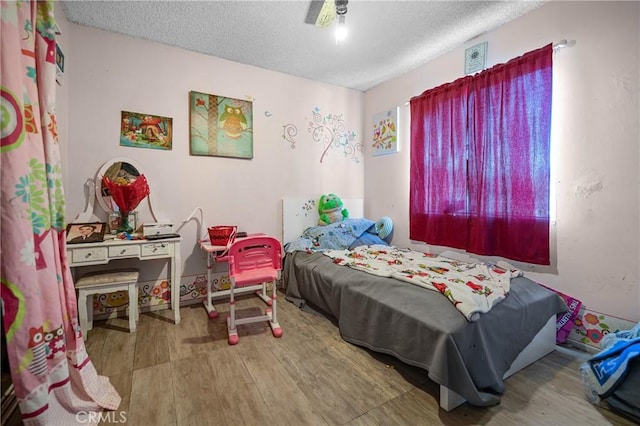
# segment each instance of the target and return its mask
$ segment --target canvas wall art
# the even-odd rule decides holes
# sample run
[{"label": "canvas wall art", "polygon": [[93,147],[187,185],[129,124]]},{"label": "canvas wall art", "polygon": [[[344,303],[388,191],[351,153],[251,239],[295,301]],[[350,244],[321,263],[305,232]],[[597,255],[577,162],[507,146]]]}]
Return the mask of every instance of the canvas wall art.
[{"label": "canvas wall art", "polygon": [[372,155],[376,156],[398,152],[398,136],[397,132],[399,108],[395,107],[374,115],[373,120],[373,141],[372,145],[373,151]]},{"label": "canvas wall art", "polygon": [[168,150],[172,150],[172,118],[158,116],[147,114],[126,111],[122,111],[121,116],[121,122],[120,145],[123,146]]},{"label": "canvas wall art", "polygon": [[243,100],[191,91],[190,96],[190,155],[216,156],[249,159],[253,159],[253,119],[252,102],[248,100]]}]

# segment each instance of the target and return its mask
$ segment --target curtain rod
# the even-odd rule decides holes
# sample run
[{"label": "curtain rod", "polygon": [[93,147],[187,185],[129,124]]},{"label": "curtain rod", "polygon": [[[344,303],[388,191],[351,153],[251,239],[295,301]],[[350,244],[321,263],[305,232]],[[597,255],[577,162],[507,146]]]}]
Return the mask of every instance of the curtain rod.
[{"label": "curtain rod", "polygon": [[575,40],[567,41],[566,38],[552,44],[553,51],[555,51],[568,47],[572,47],[576,44]]},{"label": "curtain rod", "polygon": [[[568,41],[565,39],[560,40],[560,41],[553,43],[552,48],[553,51],[555,52],[561,49],[568,47],[572,47],[576,44],[575,40]],[[408,106],[411,102],[408,100],[404,102],[404,106]]]}]

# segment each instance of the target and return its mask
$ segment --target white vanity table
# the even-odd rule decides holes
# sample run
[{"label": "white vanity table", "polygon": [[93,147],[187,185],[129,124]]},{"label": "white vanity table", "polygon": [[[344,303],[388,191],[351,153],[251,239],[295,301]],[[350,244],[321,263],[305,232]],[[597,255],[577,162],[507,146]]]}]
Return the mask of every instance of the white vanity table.
[{"label": "white vanity table", "polygon": [[[99,265],[105,265],[116,259],[137,259],[141,261],[164,259],[168,260],[171,295],[171,307],[173,311],[175,325],[180,323],[180,288],[181,266],[180,246],[181,238],[177,237],[155,240],[138,239],[130,240],[117,238],[113,235],[106,235],[104,241],[100,242],[73,244],[67,244],[67,260],[70,268]],[[94,214],[94,198],[106,213],[113,211],[113,204],[102,182],[102,177],[106,175],[110,177],[119,171],[124,170],[135,177],[143,173],[142,168],[129,158],[116,158],[102,165],[90,187],[91,190],[86,209],[74,221],[75,223],[92,222],[99,221]],[[148,195],[145,200],[148,204],[149,211],[154,221],[158,222]]]},{"label": "white vanity table", "polygon": [[111,238],[98,243],[67,244],[67,260],[71,268],[77,267],[108,264],[111,260],[120,259],[136,258],[142,261],[161,259],[169,259],[169,277],[171,288],[171,307],[173,311],[175,324],[179,324],[180,320],[180,290],[179,281],[181,274],[180,244],[181,238],[174,238],[153,241],[145,240],[124,240]]}]

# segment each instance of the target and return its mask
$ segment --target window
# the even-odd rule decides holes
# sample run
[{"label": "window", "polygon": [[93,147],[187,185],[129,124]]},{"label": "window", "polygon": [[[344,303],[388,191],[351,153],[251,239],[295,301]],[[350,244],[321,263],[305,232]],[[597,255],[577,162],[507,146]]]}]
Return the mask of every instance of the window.
[{"label": "window", "polygon": [[469,252],[484,255],[500,256],[517,261],[549,265],[550,136],[552,73],[552,49],[549,45],[475,75],[465,77],[427,91],[411,100],[410,238],[432,244],[464,249]]}]

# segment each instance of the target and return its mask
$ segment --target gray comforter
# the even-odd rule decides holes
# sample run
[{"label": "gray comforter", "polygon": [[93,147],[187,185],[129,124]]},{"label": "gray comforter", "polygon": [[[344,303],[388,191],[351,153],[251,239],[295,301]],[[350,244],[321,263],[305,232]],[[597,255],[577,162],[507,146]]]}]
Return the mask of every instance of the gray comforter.
[{"label": "gray comforter", "polygon": [[567,307],[559,296],[523,277],[513,279],[509,296],[475,322],[468,322],[442,294],[394,279],[375,276],[343,266],[335,265],[330,258],[319,253],[294,252],[286,255],[283,268],[284,284],[288,300],[308,305],[336,317],[343,340],[380,352],[390,354],[409,364],[426,369],[432,380],[458,393],[473,405],[486,406],[498,403],[504,388],[503,376],[517,356],[553,315],[565,311]]}]

